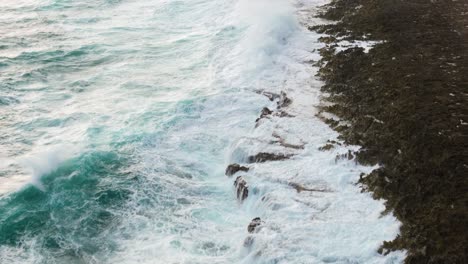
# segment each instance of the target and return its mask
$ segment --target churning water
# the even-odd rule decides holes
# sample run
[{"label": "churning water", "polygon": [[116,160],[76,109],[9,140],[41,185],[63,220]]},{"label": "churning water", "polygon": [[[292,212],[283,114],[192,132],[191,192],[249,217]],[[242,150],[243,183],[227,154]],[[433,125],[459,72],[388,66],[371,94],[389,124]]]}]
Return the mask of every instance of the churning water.
[{"label": "churning water", "polygon": [[[384,208],[382,202],[374,200],[355,185],[360,173],[373,169],[357,165],[351,160],[335,160],[336,155],[346,153],[351,146],[323,152],[316,149],[338,136],[316,117],[320,86],[310,62],[317,59],[318,36],[306,30],[304,23],[320,23],[313,15],[322,0],[295,1],[281,0],[1,0],[0,9],[0,263],[401,263],[405,252],[396,252],[383,257],[376,252],[382,241],[394,239],[400,225],[392,215],[380,215]],[[234,178],[225,177],[224,170],[228,164],[245,162],[247,156],[260,152],[294,154],[289,160],[250,164],[250,171],[244,175],[250,187],[249,197],[242,203],[237,201],[233,185]],[[285,117],[273,116],[254,123],[262,108],[275,106],[258,91],[278,93],[284,90],[292,100]],[[246,245],[247,227],[251,219],[258,216],[264,221],[262,230],[254,235],[253,245]],[[298,192],[290,186],[292,182],[311,188],[325,188],[327,192]]]}]

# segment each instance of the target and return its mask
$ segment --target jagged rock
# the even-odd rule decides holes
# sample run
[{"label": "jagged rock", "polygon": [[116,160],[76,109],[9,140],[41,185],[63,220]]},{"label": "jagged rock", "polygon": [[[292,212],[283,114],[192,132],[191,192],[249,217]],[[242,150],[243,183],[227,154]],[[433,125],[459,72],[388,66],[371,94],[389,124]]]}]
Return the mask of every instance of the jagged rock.
[{"label": "jagged rock", "polygon": [[268,161],[273,161],[284,160],[289,158],[294,155],[286,154],[282,154],[266,153],[262,152],[252,156],[249,156],[247,160],[248,160],[249,163],[253,163],[258,162],[262,163]]},{"label": "jagged rock", "polygon": [[334,148],[334,145],[332,144],[327,143],[327,144],[318,148],[318,150],[322,151],[326,151]]},{"label": "jagged rock", "polygon": [[292,102],[293,101],[289,98],[288,98],[286,93],[282,91],[280,94],[279,100],[277,104],[278,106],[278,108],[286,107],[290,105]]},{"label": "jagged rock", "polygon": [[236,187],[237,198],[240,202],[241,201],[245,200],[248,196],[248,188],[247,183],[242,176],[238,176],[235,181],[234,184],[235,188]]},{"label": "jagged rock", "polygon": [[335,158],[335,162],[337,162],[337,161],[346,159],[350,160],[354,159],[354,155],[352,151],[350,150],[347,151],[349,152],[342,154],[338,154]]},{"label": "jagged rock", "polygon": [[298,192],[306,191],[315,192],[330,192],[329,190],[323,189],[314,189],[305,187],[302,185],[297,183],[291,182],[287,184],[294,188]]},{"label": "jagged rock", "polygon": [[261,114],[259,118],[257,118],[255,122],[257,122],[263,118],[267,117],[267,116],[272,114],[274,112],[269,109],[270,108],[264,107],[261,112]]},{"label": "jagged rock", "polygon": [[247,229],[249,233],[253,233],[258,232],[260,228],[259,227],[264,223],[261,219],[260,217],[257,217],[253,219],[252,220],[249,224]]},{"label": "jagged rock", "polygon": [[249,168],[244,166],[242,166],[236,163],[232,164],[231,164],[226,168],[225,175],[230,176],[231,176],[240,171],[246,172],[249,171]]}]

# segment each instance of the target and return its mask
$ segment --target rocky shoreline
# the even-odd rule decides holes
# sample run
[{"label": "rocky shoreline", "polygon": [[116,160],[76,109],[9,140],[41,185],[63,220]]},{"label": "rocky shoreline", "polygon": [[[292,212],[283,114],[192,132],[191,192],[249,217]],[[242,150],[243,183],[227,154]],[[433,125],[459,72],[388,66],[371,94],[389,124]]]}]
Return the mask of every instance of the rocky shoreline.
[{"label": "rocky shoreline", "polygon": [[[340,138],[347,144],[362,146],[361,150],[348,154],[347,158],[355,158],[361,164],[380,166],[368,175],[362,175],[360,181],[364,191],[371,191],[376,199],[386,199],[387,212],[392,212],[403,224],[396,240],[384,242],[379,252],[385,254],[397,250],[407,250],[406,263],[468,263],[468,221],[468,177],[468,1],[390,0],[334,0],[322,8],[319,17],[335,22],[309,28],[324,35],[321,39],[325,46],[320,51],[322,58],[317,64],[320,68],[318,75],[325,83],[321,90],[325,94],[319,117],[341,134]],[[338,144],[331,141],[320,150],[328,151]]]}]

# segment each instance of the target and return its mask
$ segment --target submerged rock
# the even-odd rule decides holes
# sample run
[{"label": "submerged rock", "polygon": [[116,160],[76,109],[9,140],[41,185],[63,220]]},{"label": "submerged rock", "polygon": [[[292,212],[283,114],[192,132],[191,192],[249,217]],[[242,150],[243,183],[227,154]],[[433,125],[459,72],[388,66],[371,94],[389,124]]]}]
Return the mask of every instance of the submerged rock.
[{"label": "submerged rock", "polygon": [[238,176],[235,181],[234,184],[234,185],[236,188],[237,199],[242,202],[244,200],[248,197],[248,188],[247,183],[242,176]]},{"label": "submerged rock", "polygon": [[288,154],[282,154],[266,153],[262,152],[252,156],[249,156],[247,160],[248,160],[249,163],[253,163],[258,162],[262,163],[268,161],[273,161],[284,160],[289,158],[293,156],[294,155]]},{"label": "submerged rock", "polygon": [[[261,225],[265,222],[263,221],[262,221],[260,217],[255,217],[257,218],[252,219],[247,228],[248,233],[253,234],[259,232],[261,228]],[[253,235],[248,235],[244,241],[244,247],[250,247],[255,241],[255,239]]]},{"label": "submerged rock", "polygon": [[244,166],[242,166],[236,163],[232,164],[231,164],[226,168],[225,175],[227,176],[231,176],[240,171],[247,172],[249,171],[249,168]]},{"label": "submerged rock", "polygon": [[354,159],[355,156],[354,155],[352,151],[350,150],[347,151],[349,152],[342,154],[338,154],[335,158],[335,162],[339,161],[340,160],[350,160]]},{"label": "submerged rock", "polygon": [[293,101],[289,98],[288,98],[286,93],[282,91],[280,94],[279,100],[277,104],[279,109],[280,108],[281,108],[289,106],[292,102]]},{"label": "submerged rock", "polygon": [[335,146],[333,144],[327,143],[327,144],[318,148],[318,150],[323,151],[327,151],[333,149]]}]

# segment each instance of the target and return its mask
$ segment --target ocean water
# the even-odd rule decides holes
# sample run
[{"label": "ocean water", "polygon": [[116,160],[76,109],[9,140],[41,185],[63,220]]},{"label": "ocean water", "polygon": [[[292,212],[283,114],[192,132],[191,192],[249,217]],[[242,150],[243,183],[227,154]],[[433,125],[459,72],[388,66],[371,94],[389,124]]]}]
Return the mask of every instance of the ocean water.
[{"label": "ocean water", "polygon": [[[374,201],[369,193],[362,193],[356,184],[360,174],[374,169],[335,157],[359,146],[339,146],[325,153],[317,149],[338,136],[316,117],[321,84],[315,76],[316,71],[311,62],[319,59],[317,35],[306,30],[307,26],[324,22],[312,17],[322,0],[1,0],[0,8],[0,263],[325,263],[401,263],[406,252],[394,252],[385,256],[376,253],[382,241],[394,239],[401,224],[390,214],[383,215],[383,201]],[[292,154],[288,160],[249,164],[250,171],[243,174],[249,186],[249,196],[243,203],[237,200],[233,184],[234,178],[223,175],[226,166],[232,162],[245,163],[248,156],[261,152]],[[284,109],[290,115],[285,117],[272,116],[255,123],[263,107],[274,108],[276,104],[258,92],[286,93],[293,103]],[[249,235],[246,227],[255,216],[264,220],[260,232]],[[290,183],[327,190],[323,192],[297,192]],[[244,245],[247,236],[253,236],[252,245]],[[286,147],[278,142],[278,138],[287,144],[304,148]]]}]

